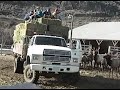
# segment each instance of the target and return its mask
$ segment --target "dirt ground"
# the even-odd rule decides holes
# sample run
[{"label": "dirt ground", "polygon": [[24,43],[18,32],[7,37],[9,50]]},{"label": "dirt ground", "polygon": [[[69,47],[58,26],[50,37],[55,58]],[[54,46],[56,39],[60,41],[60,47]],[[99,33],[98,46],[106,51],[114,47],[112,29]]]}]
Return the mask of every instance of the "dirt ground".
[{"label": "dirt ground", "polygon": [[[98,72],[97,70],[85,70],[81,69],[80,72],[80,77],[78,82],[75,83],[77,84],[70,84],[66,83],[63,81],[58,81],[54,78],[46,78],[42,76],[40,76],[38,83],[35,85],[42,87],[44,89],[120,89],[120,74],[117,78],[115,73],[114,76],[115,77],[109,77],[109,73],[104,71],[103,73],[102,71]],[[8,86],[15,85],[20,83],[24,83],[25,82],[23,76],[23,74],[17,74],[13,72],[13,57],[9,55],[5,56],[0,56],[0,85],[10,85]]]}]

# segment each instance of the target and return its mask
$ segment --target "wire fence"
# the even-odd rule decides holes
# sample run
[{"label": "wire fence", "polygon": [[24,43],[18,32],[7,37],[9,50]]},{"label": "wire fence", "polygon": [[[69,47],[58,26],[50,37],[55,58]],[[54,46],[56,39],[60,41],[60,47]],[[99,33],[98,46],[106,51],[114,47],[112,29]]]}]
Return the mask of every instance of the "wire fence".
[{"label": "wire fence", "polygon": [[12,50],[11,45],[4,45],[0,44],[0,54],[3,55],[11,55],[12,54]]}]

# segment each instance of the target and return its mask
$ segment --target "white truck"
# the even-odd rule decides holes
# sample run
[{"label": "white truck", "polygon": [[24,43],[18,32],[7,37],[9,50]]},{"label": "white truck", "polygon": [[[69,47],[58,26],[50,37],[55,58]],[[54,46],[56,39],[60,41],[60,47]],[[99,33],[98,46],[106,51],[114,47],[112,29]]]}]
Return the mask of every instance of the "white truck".
[{"label": "white truck", "polygon": [[82,56],[82,51],[81,44],[79,40],[76,40],[76,45],[74,49],[71,49],[67,47],[67,44],[64,38],[56,36],[44,35],[39,35],[39,34],[37,35],[28,36],[26,35],[24,36],[21,43],[14,43],[13,51],[14,53],[15,59],[14,68],[14,72],[17,73],[23,72],[25,81],[28,82],[36,83],[39,78],[39,74],[40,75],[43,73],[45,73],[49,75],[49,73],[59,74],[63,73],[67,75],[66,79],[67,78],[72,77],[75,81],[80,79],[77,78],[80,76],[79,70],[80,70],[79,64]]}]

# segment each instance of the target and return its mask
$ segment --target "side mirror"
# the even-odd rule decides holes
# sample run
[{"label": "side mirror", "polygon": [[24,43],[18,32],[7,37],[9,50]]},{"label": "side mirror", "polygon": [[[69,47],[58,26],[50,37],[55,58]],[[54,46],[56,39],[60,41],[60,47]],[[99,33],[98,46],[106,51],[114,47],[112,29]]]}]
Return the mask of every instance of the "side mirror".
[{"label": "side mirror", "polygon": [[72,49],[76,49],[76,44],[72,44]]},{"label": "side mirror", "polygon": [[68,42],[67,47],[70,47],[70,44]]}]

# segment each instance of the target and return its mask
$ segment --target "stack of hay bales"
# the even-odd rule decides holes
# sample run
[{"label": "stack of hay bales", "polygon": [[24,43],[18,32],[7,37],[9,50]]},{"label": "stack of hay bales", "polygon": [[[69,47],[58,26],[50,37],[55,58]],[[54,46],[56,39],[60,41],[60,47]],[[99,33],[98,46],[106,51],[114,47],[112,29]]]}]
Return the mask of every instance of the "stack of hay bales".
[{"label": "stack of hay bales", "polygon": [[[31,36],[32,36],[34,32],[37,32],[37,34],[44,34],[44,33],[47,29],[47,25],[42,23],[40,25],[37,21],[36,23],[26,23],[26,27],[27,27],[26,31],[26,35]],[[32,34],[31,35],[31,33],[32,33]]]},{"label": "stack of hay bales", "polygon": [[14,30],[14,34],[13,38],[14,42],[19,43],[23,41],[23,39],[27,34],[27,36],[31,36],[35,33],[33,32],[37,32],[37,34],[44,34],[46,33],[44,32],[48,32],[46,34],[50,35],[62,36],[63,37],[66,39],[67,39],[68,35],[69,28],[64,26],[62,26],[62,24],[61,20],[57,19],[42,18],[38,18],[36,21],[32,22],[26,22],[25,20],[25,23],[21,23],[17,25],[16,24],[16,29]]},{"label": "stack of hay bales", "polygon": [[47,26],[47,34],[52,35],[61,36],[65,38],[66,40],[68,36],[68,34],[69,28],[65,26],[62,26],[62,21],[58,19],[42,18],[38,18],[37,22],[38,20],[38,23],[42,24],[41,23],[48,25]]},{"label": "stack of hay bales", "polygon": [[26,23],[21,23],[17,25],[16,26],[14,32],[13,41],[16,43],[21,43],[22,42],[24,37],[27,35],[27,36],[31,36],[35,33],[33,32],[36,32],[40,34],[44,34],[44,31],[48,30],[47,29],[47,25],[45,24],[39,24],[38,22],[34,23],[30,22],[24,22]]},{"label": "stack of hay bales", "polygon": [[19,23],[21,24],[16,25],[16,29],[14,30],[14,34],[13,38],[14,42],[19,43],[22,38],[22,35],[26,34],[25,33],[25,29],[24,31],[25,27],[25,24],[23,23]]}]

